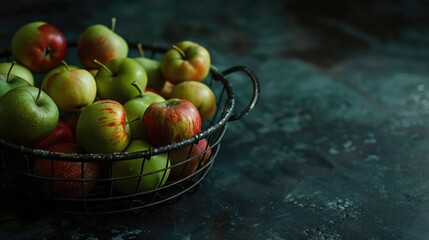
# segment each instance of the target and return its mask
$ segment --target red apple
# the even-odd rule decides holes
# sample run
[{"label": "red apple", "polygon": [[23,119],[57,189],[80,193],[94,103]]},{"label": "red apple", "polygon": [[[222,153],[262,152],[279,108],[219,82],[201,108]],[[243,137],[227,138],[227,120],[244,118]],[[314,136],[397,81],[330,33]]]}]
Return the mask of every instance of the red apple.
[{"label": "red apple", "polygon": [[68,125],[68,126],[71,130],[73,134],[74,137],[76,133],[76,128],[80,113],[81,112],[65,112],[61,118],[61,121]]},{"label": "red apple", "polygon": [[174,45],[165,53],[161,61],[161,72],[165,79],[176,85],[181,82],[190,80],[195,81],[203,81],[208,74],[210,69],[211,63],[210,55],[206,48],[194,42],[190,41],[182,41]]},{"label": "red apple", "polygon": [[207,162],[211,155],[211,150],[209,145],[206,139],[201,139],[200,141],[192,145],[188,145],[184,147],[171,151],[169,156],[172,168],[171,167],[170,178],[175,179],[179,179],[187,177],[191,175],[196,171],[199,166],[203,166]]},{"label": "red apple", "polygon": [[193,136],[201,131],[202,125],[201,117],[196,107],[188,100],[173,98],[162,102],[153,103],[148,107],[144,113],[142,121],[145,133],[147,139],[153,146],[157,147],[179,141]]},{"label": "red apple", "polygon": [[60,120],[57,124],[56,128],[46,137],[41,141],[32,146],[34,147],[33,148],[43,149],[47,149],[51,146],[61,143],[73,142],[74,140],[74,136],[72,131],[69,126]]},{"label": "red apple", "polygon": [[32,22],[26,24],[19,28],[12,38],[11,49],[12,56],[19,62],[27,67],[34,72],[45,72],[61,64],[61,63],[65,58],[67,50],[67,43],[65,38],[61,31],[51,24],[44,22]]},{"label": "red apple", "polygon": [[[40,158],[35,161],[34,172],[35,175],[49,178],[57,178],[60,180],[41,180],[42,187],[48,194],[57,196],[57,197],[77,199],[82,197],[93,191],[96,185],[96,181],[90,181],[84,182],[80,180],[94,180],[100,178],[100,168],[97,162],[78,162],[54,159],[46,159]],[[74,143],[62,143],[50,146],[47,150],[54,152],[69,153],[85,153],[85,150],[80,146]]]}]

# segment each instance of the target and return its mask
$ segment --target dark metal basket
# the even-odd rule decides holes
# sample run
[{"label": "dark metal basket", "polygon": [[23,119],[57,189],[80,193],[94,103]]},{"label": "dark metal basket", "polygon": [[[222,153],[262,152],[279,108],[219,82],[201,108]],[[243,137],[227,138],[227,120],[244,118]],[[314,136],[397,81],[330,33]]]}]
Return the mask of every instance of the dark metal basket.
[{"label": "dark metal basket", "polygon": [[[220,149],[222,138],[229,122],[241,119],[253,109],[258,99],[259,93],[259,82],[253,73],[247,68],[243,66],[236,66],[220,72],[212,66],[208,77],[205,81],[215,93],[217,100],[217,109],[215,115],[203,125],[203,130],[193,137],[171,144],[160,147],[138,152],[123,152],[108,154],[81,154],[73,153],[69,154],[52,152],[15,145],[0,138],[0,176],[1,190],[0,194],[9,198],[11,203],[17,206],[23,205],[62,212],[82,214],[107,214],[125,212],[140,213],[150,208],[176,203],[185,193],[190,194],[195,192],[209,172]],[[208,143],[201,154],[206,154],[209,150],[211,154],[204,164],[199,162],[197,170],[192,174],[173,180],[167,179],[166,183],[152,190],[141,192],[125,195],[117,194],[112,187],[115,180],[111,175],[113,162],[134,159],[142,159],[143,163],[155,155],[165,153],[169,154],[173,150],[196,143],[205,138]],[[51,159],[55,161],[72,161],[81,162],[82,170],[85,163],[98,162],[104,167],[106,174],[97,179],[90,180],[82,178],[77,180],[41,177],[33,174],[33,167],[37,158]],[[248,78],[253,86],[253,95],[245,108],[241,112],[234,111],[235,103],[235,97],[229,76],[235,73],[241,73]],[[61,181],[73,181],[83,185],[89,182],[95,182],[97,187],[90,193],[82,192],[83,197],[78,199],[59,197],[55,194],[55,183]],[[155,59],[163,54],[167,49],[151,45],[143,45],[146,55]],[[52,187],[49,194],[41,190],[40,181],[51,183]],[[143,176],[158,173],[159,171],[143,174],[142,170],[140,175],[134,178],[138,181]],[[161,171],[178,167],[173,165],[167,166]],[[193,160],[190,156],[183,164],[187,164]],[[2,57],[8,56],[10,52],[4,51]]]}]

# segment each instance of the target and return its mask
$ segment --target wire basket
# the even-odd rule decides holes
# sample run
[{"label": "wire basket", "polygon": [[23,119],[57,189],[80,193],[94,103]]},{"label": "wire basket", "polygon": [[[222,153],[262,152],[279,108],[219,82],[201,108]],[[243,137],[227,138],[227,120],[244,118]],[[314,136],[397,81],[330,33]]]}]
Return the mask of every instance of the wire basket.
[{"label": "wire basket", "polygon": [[[1,195],[6,195],[14,206],[24,206],[76,214],[108,214],[124,212],[139,214],[150,208],[173,204],[180,200],[183,195],[195,193],[209,172],[220,149],[222,138],[226,131],[229,122],[241,119],[253,109],[258,99],[259,93],[259,82],[253,73],[247,68],[243,66],[236,66],[220,72],[212,66],[208,78],[204,81],[215,92],[217,109],[213,117],[204,124],[202,130],[196,135],[187,139],[167,145],[138,152],[121,152],[109,154],[97,154],[59,153],[17,145],[0,139],[0,171]],[[34,174],[33,171],[35,162],[37,158],[51,159],[52,164],[61,161],[79,162],[84,173],[84,166],[92,162],[100,164],[104,174],[96,179],[88,179],[82,174],[80,179],[68,179],[52,177],[42,177]],[[129,194],[118,194],[113,187],[114,182],[125,179],[112,177],[112,167],[115,162],[139,158],[142,164],[140,174],[124,178],[135,182],[137,186],[141,183],[141,179],[156,173],[164,178],[159,185],[152,189],[144,191],[135,191]],[[162,169],[149,172],[143,172],[145,164],[155,155],[166,154],[170,158],[172,152],[178,149],[187,147],[190,152],[195,144],[199,143],[202,139],[206,139],[203,149],[197,155],[189,153],[185,161],[175,164],[167,165]],[[253,94],[247,106],[240,112],[234,111],[235,103],[234,93],[228,77],[235,73],[241,73],[249,79],[253,86]],[[71,198],[57,195],[58,184],[67,182],[79,185],[82,193],[80,198]],[[165,48],[143,44],[146,55],[154,59],[159,58],[166,50]],[[166,173],[176,168],[182,171],[172,180]],[[85,187],[91,183],[96,187],[90,192],[85,191]],[[0,57],[6,58],[10,57],[10,52],[5,50]],[[195,171],[187,172],[187,165],[192,166],[196,166]],[[52,167],[52,176],[54,176],[55,167]]]}]

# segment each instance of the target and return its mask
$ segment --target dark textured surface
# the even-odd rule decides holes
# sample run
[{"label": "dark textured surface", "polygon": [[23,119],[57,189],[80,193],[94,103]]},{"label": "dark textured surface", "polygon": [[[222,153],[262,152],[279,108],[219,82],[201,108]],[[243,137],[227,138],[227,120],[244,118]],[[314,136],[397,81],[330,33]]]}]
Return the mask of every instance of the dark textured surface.
[{"label": "dark textured surface", "polygon": [[[214,65],[221,69],[243,64],[254,71],[261,83],[261,94],[259,104],[246,118],[230,123],[214,166],[201,188],[193,195],[185,196],[179,203],[139,216],[88,217],[36,212],[25,213],[8,207],[0,207],[0,239],[247,239],[429,239],[429,164],[428,160],[429,150],[428,126],[429,122],[429,5],[425,0],[371,1],[310,0],[262,1],[170,1],[147,1],[130,1],[125,4],[118,1],[97,1],[57,4],[49,6],[11,7],[15,12],[2,15],[0,46],[8,46],[9,39],[17,27],[28,21],[41,19],[52,23],[63,29],[68,39],[76,39],[82,29],[93,23],[109,24],[110,17],[117,16],[117,32],[134,41],[167,45],[183,39],[191,39],[199,42],[212,51]],[[248,80],[234,81],[239,109],[248,102],[250,90]]]}]

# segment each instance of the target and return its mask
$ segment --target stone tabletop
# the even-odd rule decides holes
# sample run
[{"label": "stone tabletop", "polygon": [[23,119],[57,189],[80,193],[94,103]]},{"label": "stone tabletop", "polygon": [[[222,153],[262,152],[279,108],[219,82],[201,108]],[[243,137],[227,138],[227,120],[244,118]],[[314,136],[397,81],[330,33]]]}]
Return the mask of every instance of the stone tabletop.
[{"label": "stone tabletop", "polygon": [[[219,153],[209,174],[196,193],[184,196],[178,203],[134,216],[129,215],[101,216],[70,215],[45,211],[24,211],[18,206],[3,204],[0,208],[0,239],[213,239],[414,239],[429,239],[429,64],[429,4],[424,0],[375,0],[328,1],[306,0],[171,1],[159,0],[122,2],[113,0],[44,1],[17,2],[1,11],[0,46],[7,48],[12,34],[20,25],[33,20],[46,20],[63,29],[67,39],[76,39],[84,28],[93,23],[109,24],[111,16],[117,17],[117,31],[131,41],[167,46],[182,39],[193,39],[212,51],[214,65],[221,70],[238,65],[247,66],[259,78],[261,93],[257,105],[245,118],[229,123]],[[245,78],[232,83],[235,90],[238,110],[246,106],[252,90]]]}]

